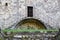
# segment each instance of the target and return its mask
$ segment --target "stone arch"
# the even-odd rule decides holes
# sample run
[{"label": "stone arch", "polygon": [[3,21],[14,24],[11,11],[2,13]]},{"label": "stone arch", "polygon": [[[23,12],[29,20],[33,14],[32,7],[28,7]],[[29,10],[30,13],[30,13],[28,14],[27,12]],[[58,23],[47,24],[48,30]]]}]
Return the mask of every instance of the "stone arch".
[{"label": "stone arch", "polygon": [[38,29],[46,29],[45,25],[44,24],[44,23],[37,19],[31,18],[26,18],[28,19],[24,19],[19,22],[16,26],[16,28],[19,28],[25,26],[24,29],[26,26],[31,27]]}]

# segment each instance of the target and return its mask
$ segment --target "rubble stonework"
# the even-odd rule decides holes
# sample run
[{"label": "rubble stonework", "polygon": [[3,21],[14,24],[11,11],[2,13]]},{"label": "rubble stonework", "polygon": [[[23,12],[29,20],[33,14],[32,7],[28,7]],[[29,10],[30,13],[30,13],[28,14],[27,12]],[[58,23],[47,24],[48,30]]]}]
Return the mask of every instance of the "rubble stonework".
[{"label": "rubble stonework", "polygon": [[[18,22],[22,19],[27,17],[27,6],[33,6],[33,17],[43,21],[45,24],[49,25],[54,28],[60,28],[59,25],[60,27],[60,21],[59,23],[60,19],[60,11],[59,6],[60,8],[59,4],[60,4],[58,0],[44,0],[46,1],[42,0],[4,0],[0,1],[2,2],[0,5],[0,27],[3,29],[10,27],[12,26],[10,25],[13,25]],[[7,1],[8,5],[6,8],[5,4]],[[47,25],[47,27],[48,27],[48,26]]]}]

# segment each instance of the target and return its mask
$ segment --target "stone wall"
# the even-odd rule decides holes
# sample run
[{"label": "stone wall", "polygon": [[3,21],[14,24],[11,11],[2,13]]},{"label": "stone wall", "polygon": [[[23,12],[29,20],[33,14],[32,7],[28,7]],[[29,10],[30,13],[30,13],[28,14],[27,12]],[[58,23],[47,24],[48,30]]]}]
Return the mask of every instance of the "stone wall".
[{"label": "stone wall", "polygon": [[[60,21],[59,23],[60,19],[60,8],[59,4],[60,6],[59,0],[44,0],[46,1],[42,0],[2,0],[1,2],[3,3],[0,3],[0,27],[3,29],[10,27],[11,27],[16,24],[21,20],[25,18],[27,18],[27,6],[33,6],[33,12],[34,10],[33,14],[35,14],[33,16],[35,17],[32,17],[42,21],[42,23],[43,21],[45,25],[49,28],[49,26],[46,25],[50,25],[50,27],[57,28],[60,28],[59,25],[60,27]],[[8,6],[5,6],[5,3],[8,3]]]},{"label": "stone wall", "polygon": [[[55,29],[60,28],[59,25],[60,27],[60,21],[59,23],[60,19],[59,16],[60,18],[60,8],[59,3],[60,1],[58,0],[32,0],[34,1],[30,0],[30,4],[29,2],[30,6],[33,6],[34,8],[34,18],[36,18],[43,21],[44,23],[45,25],[46,23],[47,28],[52,28],[50,27],[55,28],[57,28]],[[49,26],[48,27],[48,25],[49,25]]]}]

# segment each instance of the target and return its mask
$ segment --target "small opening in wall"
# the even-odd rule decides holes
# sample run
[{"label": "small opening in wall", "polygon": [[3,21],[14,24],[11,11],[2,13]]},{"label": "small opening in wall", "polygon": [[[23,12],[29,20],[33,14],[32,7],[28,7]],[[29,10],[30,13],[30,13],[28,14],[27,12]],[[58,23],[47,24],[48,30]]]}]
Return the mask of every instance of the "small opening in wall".
[{"label": "small opening in wall", "polygon": [[29,17],[33,17],[33,6],[27,6],[27,16]]},{"label": "small opening in wall", "polygon": [[8,6],[8,3],[5,3],[5,6]]}]

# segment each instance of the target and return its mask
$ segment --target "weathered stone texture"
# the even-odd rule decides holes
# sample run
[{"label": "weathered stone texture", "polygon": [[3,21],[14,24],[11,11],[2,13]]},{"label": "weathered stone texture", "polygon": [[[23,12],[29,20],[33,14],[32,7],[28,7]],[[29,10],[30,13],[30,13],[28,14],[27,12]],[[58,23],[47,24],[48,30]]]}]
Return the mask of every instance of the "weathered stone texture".
[{"label": "weathered stone texture", "polygon": [[[60,28],[59,25],[60,27],[60,8],[59,4],[60,6],[59,0],[2,0],[2,4],[0,4],[0,27],[3,29],[10,27],[12,26],[10,25],[12,25],[27,17],[27,6],[33,6],[33,12],[34,10],[33,15],[34,13],[33,17],[34,16],[33,18],[36,18],[43,21],[45,24],[49,25],[54,28]],[[5,4],[7,1],[8,5],[8,7],[5,7]],[[8,1],[9,1],[10,2],[8,2]],[[47,25],[47,27],[48,27],[48,26]]]}]

